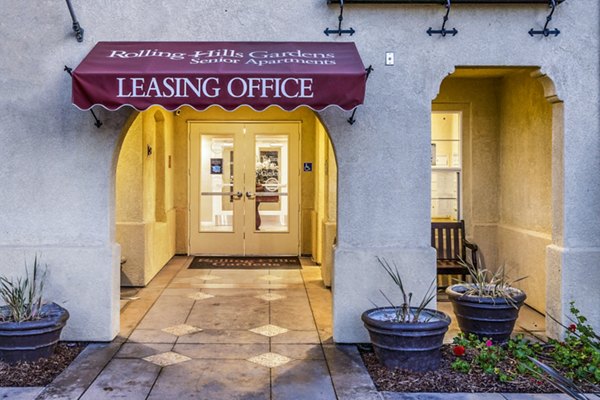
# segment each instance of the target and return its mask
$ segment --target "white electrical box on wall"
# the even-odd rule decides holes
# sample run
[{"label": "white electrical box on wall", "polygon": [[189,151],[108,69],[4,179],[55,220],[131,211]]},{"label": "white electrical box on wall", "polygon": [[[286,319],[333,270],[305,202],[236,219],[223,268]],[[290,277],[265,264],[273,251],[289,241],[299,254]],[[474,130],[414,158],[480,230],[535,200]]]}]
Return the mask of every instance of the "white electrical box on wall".
[{"label": "white electrical box on wall", "polygon": [[388,66],[393,66],[394,64],[394,52],[386,52],[385,61],[385,65]]}]

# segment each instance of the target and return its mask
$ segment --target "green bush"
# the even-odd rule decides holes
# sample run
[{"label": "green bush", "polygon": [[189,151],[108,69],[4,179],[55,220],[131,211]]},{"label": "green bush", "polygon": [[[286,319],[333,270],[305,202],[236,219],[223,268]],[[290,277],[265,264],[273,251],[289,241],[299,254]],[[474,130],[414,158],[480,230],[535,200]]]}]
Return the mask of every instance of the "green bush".
[{"label": "green bush", "polygon": [[600,383],[600,338],[575,306],[571,303],[572,324],[565,326],[566,336],[564,341],[550,340],[546,343],[531,342],[520,335],[510,339],[507,343],[501,346],[495,344],[489,339],[478,340],[477,336],[460,334],[454,339],[453,350],[455,358],[452,362],[452,369],[459,372],[466,373],[473,371],[481,371],[487,374],[495,375],[499,381],[509,381],[523,375],[538,379],[542,374],[539,361],[555,370],[569,379],[579,383],[589,383],[596,385]]}]

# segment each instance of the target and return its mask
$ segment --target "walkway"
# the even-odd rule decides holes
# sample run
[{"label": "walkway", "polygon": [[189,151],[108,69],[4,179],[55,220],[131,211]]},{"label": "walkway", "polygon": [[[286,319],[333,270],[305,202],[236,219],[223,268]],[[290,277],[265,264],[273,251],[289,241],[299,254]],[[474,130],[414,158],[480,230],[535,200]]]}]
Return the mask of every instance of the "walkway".
[{"label": "walkway", "polygon": [[[147,287],[140,290],[122,309],[120,339],[100,353],[91,349],[88,364],[112,358],[97,377],[87,377],[85,364],[70,376],[62,376],[45,391],[42,398],[77,398],[80,390],[82,399],[122,398],[127,399],[324,399],[349,398],[380,399],[362,364],[355,346],[334,347],[331,340],[331,292],[322,285],[319,268],[310,265],[303,259],[303,270],[217,270],[187,269],[190,258],[176,256]],[[93,379],[87,389],[81,387],[84,380]]]},{"label": "walkway", "polygon": [[[445,394],[412,394],[378,393],[365,370],[355,346],[334,346],[331,339],[331,292],[322,285],[319,268],[304,260],[302,270],[216,270],[186,269],[192,258],[176,256],[147,287],[133,293],[132,299],[122,304],[120,337],[109,345],[91,344],[72,366],[43,391],[39,399],[187,399],[311,399],[446,399],[467,397]],[[478,394],[472,398],[489,399],[522,398],[518,395]],[[539,325],[539,318],[529,312],[530,326]]]}]

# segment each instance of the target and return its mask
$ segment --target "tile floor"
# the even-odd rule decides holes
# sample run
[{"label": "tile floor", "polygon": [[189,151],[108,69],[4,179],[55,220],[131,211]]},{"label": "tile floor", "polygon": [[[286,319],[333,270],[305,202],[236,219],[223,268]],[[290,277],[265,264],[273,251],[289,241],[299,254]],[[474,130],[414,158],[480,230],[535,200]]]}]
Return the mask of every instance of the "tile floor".
[{"label": "tile floor", "polygon": [[[175,275],[137,324],[127,320],[135,317],[128,310],[144,300],[145,288],[136,293],[134,298],[122,303],[123,337],[128,337],[116,354],[83,395],[81,399],[115,398],[139,399],[189,398],[200,399],[335,399],[336,395],[321,343],[331,343],[331,309],[330,292],[321,285],[319,268],[303,260],[303,270],[217,270],[187,269],[190,259],[176,260]],[[315,298],[312,308],[309,293]]]},{"label": "tile floor", "polygon": [[[381,399],[365,371],[355,346],[334,346],[331,337],[331,292],[322,285],[319,268],[304,259],[302,270],[187,270],[191,258],[176,256],[149,286],[136,292],[122,307],[122,331],[109,361],[99,375],[95,376],[80,398],[85,399],[119,398],[138,399]],[[518,325],[530,330],[543,331],[543,318],[531,310],[524,310]],[[438,308],[451,313],[450,303],[441,301]],[[449,332],[448,341],[458,330],[454,322]]]}]

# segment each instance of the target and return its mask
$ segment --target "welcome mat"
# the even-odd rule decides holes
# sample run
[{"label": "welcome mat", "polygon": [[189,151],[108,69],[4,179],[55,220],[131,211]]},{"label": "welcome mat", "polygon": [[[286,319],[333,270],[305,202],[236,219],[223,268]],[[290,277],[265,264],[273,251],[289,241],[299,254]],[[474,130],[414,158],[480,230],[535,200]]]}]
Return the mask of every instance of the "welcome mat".
[{"label": "welcome mat", "polygon": [[265,269],[300,269],[301,265],[298,257],[226,257],[204,256],[196,256],[188,268],[191,269],[244,269],[248,270]]}]

